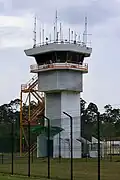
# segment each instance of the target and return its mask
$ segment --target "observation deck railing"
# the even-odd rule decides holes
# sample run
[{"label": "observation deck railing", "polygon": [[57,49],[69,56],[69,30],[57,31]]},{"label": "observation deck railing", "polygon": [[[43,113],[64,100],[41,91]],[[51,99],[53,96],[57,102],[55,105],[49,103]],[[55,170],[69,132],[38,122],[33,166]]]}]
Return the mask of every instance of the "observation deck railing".
[{"label": "observation deck railing", "polygon": [[84,72],[88,72],[88,65],[89,64],[85,63],[81,65],[82,64],[69,63],[65,62],[67,63],[55,63],[40,65],[35,64],[31,65],[30,66],[30,71],[34,73],[40,72],[41,71],[45,71],[58,69],[60,70],[61,68],[61,70],[65,69],[69,69],[76,70]]},{"label": "observation deck railing", "polygon": [[72,44],[84,47],[91,48],[91,42],[84,43],[84,42],[76,40],[69,40],[65,39],[63,40],[57,39],[59,40],[54,41],[56,40],[47,40],[44,42],[39,43],[34,45],[33,48],[38,47],[40,47],[51,44]]}]

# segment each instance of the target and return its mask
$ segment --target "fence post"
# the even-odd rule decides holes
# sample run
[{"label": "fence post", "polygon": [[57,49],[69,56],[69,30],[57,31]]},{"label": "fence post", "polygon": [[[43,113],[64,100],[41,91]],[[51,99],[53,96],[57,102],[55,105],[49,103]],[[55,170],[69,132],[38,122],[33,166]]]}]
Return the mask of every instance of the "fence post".
[{"label": "fence post", "polygon": [[30,110],[31,112],[30,102],[31,104],[30,100],[31,102],[30,95],[30,91],[29,93],[29,113],[28,126],[28,177],[30,177],[30,167],[31,169],[30,162],[31,164],[30,157],[30,120],[31,116],[30,116],[31,114]]},{"label": "fence post", "polygon": [[50,122],[48,118],[48,179],[50,179],[50,149],[49,151],[50,143]]},{"label": "fence post", "polygon": [[98,132],[98,180],[100,180],[100,122],[99,118],[100,114],[101,113],[97,112],[97,118]]},{"label": "fence post", "polygon": [[34,148],[32,151],[32,162],[33,164],[34,156]]},{"label": "fence post", "polygon": [[112,148],[111,145],[112,147],[111,139],[111,135],[110,137],[110,162],[112,162]]},{"label": "fence post", "polygon": [[61,160],[61,136],[59,131],[59,163]]},{"label": "fence post", "polygon": [[64,112],[63,113],[70,118],[70,127],[71,141],[71,180],[73,180],[73,122],[72,124],[73,120],[72,115],[71,117],[68,113]]},{"label": "fence post", "polygon": [[4,162],[4,155],[2,151],[2,165]]},{"label": "fence post", "polygon": [[30,177],[30,121],[28,121],[28,177]]},{"label": "fence post", "polygon": [[14,123],[12,119],[11,126],[11,147],[12,145],[11,150],[12,160],[11,173],[13,176],[14,166]]},{"label": "fence post", "polygon": [[48,179],[50,179],[50,153],[49,149],[50,145],[50,119],[43,115],[43,117],[47,120],[48,126],[48,133],[47,131],[48,135],[47,147],[48,159]]}]

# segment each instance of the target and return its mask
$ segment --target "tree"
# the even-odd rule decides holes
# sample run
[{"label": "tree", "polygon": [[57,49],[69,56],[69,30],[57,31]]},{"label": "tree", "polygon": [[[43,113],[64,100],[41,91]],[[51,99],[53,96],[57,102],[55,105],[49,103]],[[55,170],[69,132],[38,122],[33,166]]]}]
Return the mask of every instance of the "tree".
[{"label": "tree", "polygon": [[80,103],[81,111],[81,115],[83,115],[85,111],[85,109],[86,101],[81,98],[80,99]]},{"label": "tree", "polygon": [[96,104],[92,103],[93,102],[89,103],[90,104],[86,107],[88,108],[85,108],[85,103],[86,103],[83,99],[82,103],[83,102],[82,108],[81,119],[82,133],[82,137],[89,139],[87,140],[91,140],[92,135],[93,136],[96,136],[96,127],[97,129],[96,122],[96,106],[97,108]]}]

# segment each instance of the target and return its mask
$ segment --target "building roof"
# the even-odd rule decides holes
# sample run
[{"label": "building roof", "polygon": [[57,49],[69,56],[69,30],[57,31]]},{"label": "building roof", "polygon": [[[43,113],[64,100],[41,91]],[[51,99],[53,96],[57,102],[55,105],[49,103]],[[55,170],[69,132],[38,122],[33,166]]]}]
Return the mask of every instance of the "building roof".
[{"label": "building roof", "polygon": [[78,53],[83,54],[85,54],[86,57],[89,57],[90,56],[92,52],[92,48],[88,47],[85,46],[85,45],[70,43],[49,43],[51,44],[47,44],[39,46],[38,46],[25,50],[25,54],[28,56],[33,56],[33,57],[37,55],[44,54],[49,52],[60,51],[69,51]]}]

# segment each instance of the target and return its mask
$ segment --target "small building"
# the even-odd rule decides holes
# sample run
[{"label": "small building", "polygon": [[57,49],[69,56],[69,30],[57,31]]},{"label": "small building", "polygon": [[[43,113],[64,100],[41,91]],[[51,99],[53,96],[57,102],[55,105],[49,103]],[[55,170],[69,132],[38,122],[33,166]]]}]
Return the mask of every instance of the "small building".
[{"label": "small building", "polygon": [[[98,157],[98,139],[97,139],[94,137],[92,137],[92,140],[90,144],[89,142],[89,157],[94,158]],[[104,157],[105,143],[102,141],[100,141],[100,153],[101,157]]]},{"label": "small building", "polygon": [[119,140],[115,140],[114,139],[110,140],[107,140],[105,143],[105,154],[107,155],[111,155],[109,154],[114,155],[120,155],[120,141]]}]

